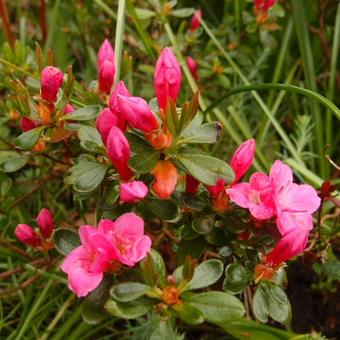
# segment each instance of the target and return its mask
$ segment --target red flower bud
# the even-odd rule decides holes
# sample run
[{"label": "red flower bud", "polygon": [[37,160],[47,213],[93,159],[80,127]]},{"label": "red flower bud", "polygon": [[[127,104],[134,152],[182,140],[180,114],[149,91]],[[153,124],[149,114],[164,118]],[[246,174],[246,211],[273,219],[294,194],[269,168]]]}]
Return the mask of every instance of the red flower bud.
[{"label": "red flower bud", "polygon": [[53,214],[48,209],[44,208],[40,211],[40,212],[36,219],[37,222],[40,229],[41,235],[45,238],[50,238],[50,237],[52,234],[54,227],[53,218]]},{"label": "red flower bud", "polygon": [[51,66],[47,66],[42,70],[41,75],[41,95],[42,99],[51,102],[55,102],[57,98],[57,94],[62,85],[63,81],[63,73],[57,68]]},{"label": "red flower bud", "polygon": [[31,130],[34,129],[37,125],[34,121],[24,116],[21,119],[20,126],[23,132],[26,132]]},{"label": "red flower bud", "polygon": [[196,10],[192,17],[191,22],[190,31],[193,32],[197,30],[200,27],[201,23],[202,16],[202,12],[199,8],[198,10]]},{"label": "red flower bud", "polygon": [[15,230],[15,234],[19,241],[20,241],[24,244],[29,245],[33,247],[38,247],[41,243],[41,241],[39,237],[35,232],[29,225],[23,224],[18,224]]}]

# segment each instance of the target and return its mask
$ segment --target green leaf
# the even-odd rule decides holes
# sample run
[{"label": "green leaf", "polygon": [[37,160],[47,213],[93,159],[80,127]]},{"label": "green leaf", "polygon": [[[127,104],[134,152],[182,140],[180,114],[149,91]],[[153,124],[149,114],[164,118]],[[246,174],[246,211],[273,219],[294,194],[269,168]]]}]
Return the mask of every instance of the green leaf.
[{"label": "green leaf", "polygon": [[172,307],[175,312],[176,312],[177,316],[181,319],[186,323],[192,325],[196,325],[204,322],[204,318],[202,312],[198,309],[185,302],[180,303],[182,304],[173,305]]},{"label": "green leaf", "polygon": [[101,109],[102,108],[98,105],[91,105],[93,106],[88,106],[74,111],[62,117],[61,120],[67,120],[86,121],[91,120],[96,118],[98,115]]},{"label": "green leaf", "polygon": [[186,300],[186,302],[200,310],[203,314],[205,319],[210,322],[215,323],[219,323],[231,321],[241,317],[244,315],[245,311],[244,307],[240,300],[234,296],[223,292],[212,291],[193,295]]},{"label": "green leaf", "polygon": [[44,126],[40,126],[33,129],[24,133],[17,137],[13,140],[13,144],[22,149],[28,150],[32,148],[38,141],[42,133],[45,128]]},{"label": "green leaf", "polygon": [[166,286],[166,277],[167,273],[165,264],[163,259],[160,253],[153,249],[151,250],[146,258],[140,262],[140,266],[145,282],[150,286],[154,286],[158,284],[162,286]]},{"label": "green leaf", "polygon": [[163,200],[150,198],[149,200],[145,201],[145,204],[150,211],[155,215],[161,219],[166,221],[170,221],[175,219],[179,213],[177,204],[174,201],[165,199]]},{"label": "green leaf", "polygon": [[185,258],[190,254],[193,258],[198,259],[202,254],[205,249],[207,244],[205,240],[201,235],[200,237],[196,238],[194,242],[191,240],[181,240],[181,242],[178,247],[177,252],[177,263],[180,264],[184,263]]},{"label": "green leaf", "polygon": [[156,14],[155,12],[147,9],[134,7],[137,15],[140,20],[146,20],[151,18],[155,16]]},{"label": "green leaf", "polygon": [[[216,282],[221,276],[223,272],[223,265],[222,261],[215,259],[210,259],[205,261],[196,267],[194,273],[193,277],[184,290],[192,290],[199,289],[210,286]],[[183,266],[179,266],[173,274],[178,284],[182,280],[183,276]]]},{"label": "green leaf", "polygon": [[60,228],[55,231],[53,237],[54,243],[56,248],[61,254],[65,255],[65,256],[69,254],[72,250],[81,245],[80,239],[78,234],[76,232],[69,229],[64,228]]},{"label": "green leaf", "polygon": [[109,289],[112,284],[112,275],[107,275],[101,282],[99,286],[86,297],[82,305],[81,310],[83,320],[88,324],[93,325],[98,324],[109,317],[109,315],[104,307],[105,303],[109,297]]},{"label": "green leaf", "polygon": [[101,137],[96,128],[89,126],[81,126],[78,132],[78,135],[80,142],[81,147],[87,151],[95,153],[99,153],[104,152],[105,148],[102,142]]},{"label": "green leaf", "polygon": [[191,127],[191,124],[186,128],[179,138],[177,144],[186,144],[193,143],[191,144],[204,143],[215,143],[220,135],[223,128],[219,122],[210,122],[197,127]]},{"label": "green leaf", "polygon": [[269,312],[269,303],[266,298],[266,293],[264,289],[263,289],[261,285],[258,285],[253,296],[253,312],[255,317],[260,321],[264,323],[268,322]]},{"label": "green leaf", "polygon": [[14,151],[1,151],[0,154],[0,171],[7,172],[14,172],[25,166],[29,159],[29,156],[21,155],[18,153]]},{"label": "green leaf", "polygon": [[170,12],[171,15],[180,18],[185,18],[193,15],[195,11],[195,9],[193,8],[183,8],[175,10],[174,10]]},{"label": "green leaf", "polygon": [[184,338],[178,335],[174,329],[170,318],[159,318],[159,320],[153,330],[151,335],[150,336],[149,340],[161,340],[165,339],[168,340],[183,340]]},{"label": "green leaf", "polygon": [[151,300],[142,298],[128,303],[120,303],[110,299],[105,303],[105,308],[110,314],[119,318],[126,319],[135,319],[142,316],[147,313],[151,310],[153,306],[153,302]]},{"label": "green leaf", "polygon": [[138,153],[132,156],[128,162],[130,167],[137,172],[141,174],[150,173],[150,172],[156,165],[159,159],[159,154],[158,152],[153,150],[154,151],[146,151]]},{"label": "green leaf", "polygon": [[142,137],[134,133],[130,133],[128,132],[125,134],[129,142],[132,152],[135,153],[150,152],[150,153],[155,151],[151,146],[151,145],[146,142]]},{"label": "green leaf", "polygon": [[151,289],[150,286],[135,282],[126,282],[128,283],[123,283],[113,286],[110,291],[110,294],[112,298],[119,302],[129,302],[137,299],[143,296],[144,295]]},{"label": "green leaf", "polygon": [[215,184],[218,179],[222,179],[228,183],[232,182],[234,178],[234,173],[230,166],[225,162],[221,160],[208,155],[197,153],[198,154],[188,153],[183,153],[176,156],[179,161],[187,170],[192,176],[202,183],[211,186]]},{"label": "green leaf", "polygon": [[207,234],[213,229],[215,222],[215,217],[212,215],[206,215],[202,216],[198,216],[195,218],[194,219],[192,223],[192,229],[199,234]]},{"label": "green leaf", "polygon": [[72,185],[74,190],[80,193],[91,193],[96,190],[101,183],[104,179],[109,165],[100,164],[94,161],[89,161],[85,159],[81,159],[78,164],[69,169],[70,175],[64,179],[65,183]]},{"label": "green leaf", "polygon": [[228,293],[237,294],[244,290],[248,285],[253,276],[253,274],[249,269],[242,265],[238,263],[231,263],[226,267],[225,272],[225,278],[223,284],[223,289]]}]

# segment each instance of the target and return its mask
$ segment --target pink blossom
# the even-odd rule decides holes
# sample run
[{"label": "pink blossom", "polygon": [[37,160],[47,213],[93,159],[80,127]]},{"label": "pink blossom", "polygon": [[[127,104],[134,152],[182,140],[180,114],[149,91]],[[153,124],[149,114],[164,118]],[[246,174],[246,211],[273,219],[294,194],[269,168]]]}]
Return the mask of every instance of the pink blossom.
[{"label": "pink blossom", "polygon": [[69,289],[75,293],[79,297],[85,296],[99,285],[103,278],[103,273],[109,270],[112,261],[116,258],[115,254],[115,250],[111,242],[101,233],[95,228],[91,226],[81,226],[79,229],[79,233],[82,245],[76,248],[67,256],[62,265],[61,268],[64,272],[68,274],[68,282]]},{"label": "pink blossom", "polygon": [[109,61],[113,63],[114,63],[114,51],[108,39],[105,39],[100,48],[98,52],[98,53],[97,63],[98,69],[98,71],[105,61]]},{"label": "pink blossom", "polygon": [[117,95],[118,103],[118,111],[122,116],[132,127],[140,130],[146,133],[149,133],[157,129],[159,125],[154,114],[150,109],[147,102],[143,99],[139,97],[130,97],[119,95]]},{"label": "pink blossom", "polygon": [[121,130],[117,126],[112,126],[107,138],[106,146],[108,155],[112,163],[116,169],[122,179],[126,180],[130,179],[132,175],[132,171],[130,169],[128,165],[128,161],[130,158],[130,147],[129,143],[127,139]]},{"label": "pink blossom", "polygon": [[24,244],[29,245],[33,247],[37,247],[41,244],[41,240],[39,236],[37,234],[29,225],[23,224],[18,224],[15,230],[15,234],[19,241],[23,243]]},{"label": "pink blossom", "polygon": [[105,235],[112,243],[115,249],[116,255],[120,262],[128,266],[133,266],[145,257],[150,250],[151,246],[151,240],[148,236],[144,235],[144,220],[134,213],[125,213],[113,222],[110,220],[102,220],[98,226],[98,230]]},{"label": "pink blossom", "polygon": [[200,27],[202,18],[202,11],[199,9],[197,9],[194,13],[191,20],[190,31],[193,32],[197,30]]},{"label": "pink blossom", "polygon": [[33,120],[32,120],[24,116],[21,118],[20,125],[20,126],[23,132],[26,132],[31,130],[38,126],[37,125]]},{"label": "pink blossom", "polygon": [[200,182],[193,177],[189,174],[186,174],[186,183],[185,192],[190,194],[194,194],[197,193]]},{"label": "pink blossom", "polygon": [[120,186],[120,200],[124,202],[133,203],[139,201],[145,197],[148,193],[148,187],[141,181],[134,181],[126,183],[121,183]]},{"label": "pink blossom", "polygon": [[75,111],[74,107],[70,104],[66,104],[66,106],[64,108],[64,114],[67,114],[72,112]]},{"label": "pink blossom", "polygon": [[45,238],[49,238],[52,234],[54,227],[53,219],[53,215],[52,212],[45,208],[43,208],[40,212],[36,219],[37,222],[40,229],[41,235]]},{"label": "pink blossom", "polygon": [[159,107],[165,110],[167,106],[168,98],[171,98],[175,103],[180,91],[182,77],[181,72],[180,66],[171,48],[167,47],[162,50],[162,51],[156,63],[155,69],[154,80],[155,86]]},{"label": "pink blossom", "polygon": [[276,0],[254,0],[254,4],[257,11],[262,10],[266,12],[275,4]]},{"label": "pink blossom", "polygon": [[57,94],[62,85],[64,76],[62,72],[57,68],[51,66],[47,66],[42,70],[41,75],[41,95],[42,99],[51,102],[55,102],[57,98]]},{"label": "pink blossom", "polygon": [[194,79],[198,79],[199,77],[197,72],[198,68],[197,63],[192,57],[188,56],[186,60],[187,62],[187,64],[192,75]]},{"label": "pink blossom", "polygon": [[240,145],[235,152],[231,160],[230,165],[234,171],[235,172],[235,176],[234,180],[231,185],[232,185],[238,182],[241,178],[247,171],[253,163],[256,145],[254,139],[250,139]]},{"label": "pink blossom", "polygon": [[96,127],[100,134],[103,142],[105,146],[107,143],[107,139],[112,127],[117,126],[118,128],[119,121],[118,117],[108,108],[106,108],[101,111],[96,120]]},{"label": "pink blossom", "polygon": [[266,175],[262,173],[254,173],[250,178],[249,183],[239,183],[232,186],[228,189],[226,191],[232,201],[238,205],[244,208],[249,209],[251,215],[260,220],[270,219],[275,214],[275,210],[274,203],[272,197],[272,190],[270,178]]}]

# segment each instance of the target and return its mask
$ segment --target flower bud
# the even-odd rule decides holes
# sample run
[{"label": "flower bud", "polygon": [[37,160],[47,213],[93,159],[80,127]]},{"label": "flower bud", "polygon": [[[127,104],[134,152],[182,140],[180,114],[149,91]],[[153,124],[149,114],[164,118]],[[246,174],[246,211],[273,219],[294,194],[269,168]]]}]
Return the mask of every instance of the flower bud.
[{"label": "flower bud", "polygon": [[115,73],[115,67],[113,62],[106,60],[105,60],[99,69],[99,76],[98,80],[99,84],[99,91],[105,93],[110,94],[114,79]]},{"label": "flower bud", "polygon": [[151,172],[151,174],[155,176],[155,181],[153,184],[153,189],[156,194],[162,199],[166,199],[166,198],[170,197],[175,190],[177,185],[178,177],[177,169],[176,168],[171,161],[167,160],[159,161]]},{"label": "flower bud", "polygon": [[96,120],[96,127],[101,137],[104,144],[105,146],[107,143],[107,138],[109,134],[112,127],[114,126],[118,126],[119,121],[116,115],[115,116],[109,108],[105,108],[105,109],[101,111]]},{"label": "flower bud", "polygon": [[23,132],[26,132],[31,130],[34,129],[37,125],[34,121],[24,116],[21,119],[20,126]]},{"label": "flower bud", "polygon": [[64,108],[64,113],[65,115],[74,111],[75,111],[74,107],[70,104],[66,104],[66,106]]},{"label": "flower bud", "polygon": [[197,10],[196,10],[192,17],[191,21],[190,30],[192,32],[196,31],[199,28],[201,24],[202,15],[202,11],[199,9]]},{"label": "flower bud", "polygon": [[224,190],[225,192],[225,184],[223,180],[221,179],[220,179],[216,181],[215,185],[206,187],[210,194],[212,198],[217,198]]},{"label": "flower bud", "polygon": [[148,193],[148,187],[141,181],[132,181],[132,182],[120,184],[120,200],[124,202],[132,203],[137,202],[143,199]]},{"label": "flower bud", "polygon": [[234,171],[235,173],[235,178],[232,184],[232,185],[238,182],[242,176],[243,176],[253,163],[256,145],[255,144],[255,140],[253,139],[249,139],[238,147],[238,148],[235,152],[231,160],[230,165]]},{"label": "flower bud", "polygon": [[189,174],[186,174],[186,183],[185,192],[191,194],[196,194],[198,190],[198,188],[200,184],[201,183]]},{"label": "flower bud", "polygon": [[157,61],[155,69],[154,80],[155,86],[159,107],[165,110],[167,106],[167,102],[169,97],[175,102],[176,102],[180,89],[182,76],[180,66],[174,54],[170,48],[166,47],[162,51]]},{"label": "flower bud", "polygon": [[118,110],[122,117],[127,121],[129,125],[146,133],[149,133],[158,128],[158,123],[155,116],[149,107],[147,102],[143,99],[139,97],[130,97],[119,95],[117,95],[118,103]]},{"label": "flower bud", "polygon": [[23,224],[18,224],[15,230],[15,234],[19,241],[20,241],[24,244],[29,245],[33,247],[38,247],[41,243],[41,241],[39,237],[35,232],[29,225]]},{"label": "flower bud", "polygon": [[51,66],[47,66],[42,70],[41,75],[41,95],[42,99],[51,102],[55,102],[57,98],[57,94],[62,85],[63,81],[63,73],[57,68]]},{"label": "flower bud", "polygon": [[128,165],[128,161],[130,158],[130,146],[127,139],[121,130],[117,126],[112,126],[112,127],[107,138],[107,152],[110,159],[120,176],[124,180],[128,180],[132,177],[132,172]]},{"label": "flower bud", "polygon": [[262,11],[261,10],[266,12],[267,11],[275,4],[276,0],[254,0],[255,10],[260,11]]},{"label": "flower bud", "polygon": [[53,214],[48,209],[44,208],[40,211],[40,212],[36,219],[37,222],[40,229],[41,234],[45,239],[50,238],[50,237],[52,234],[54,227],[53,218]]},{"label": "flower bud", "polygon": [[187,60],[187,64],[192,75],[194,79],[198,79],[199,77],[197,72],[198,66],[197,68],[197,63],[193,58],[189,56],[188,58],[187,56],[186,62]]},{"label": "flower bud", "polygon": [[100,48],[98,52],[98,53],[97,63],[98,69],[98,71],[105,61],[109,61],[113,63],[114,63],[114,51],[108,39],[105,39]]}]

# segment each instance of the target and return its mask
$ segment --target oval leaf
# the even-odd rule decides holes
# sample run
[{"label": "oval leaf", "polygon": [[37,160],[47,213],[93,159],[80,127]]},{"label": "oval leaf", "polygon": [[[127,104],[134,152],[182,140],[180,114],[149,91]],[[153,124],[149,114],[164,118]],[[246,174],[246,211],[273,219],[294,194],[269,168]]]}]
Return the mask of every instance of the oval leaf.
[{"label": "oval leaf", "polygon": [[42,133],[45,128],[44,126],[40,126],[24,133],[14,139],[13,144],[22,149],[23,149],[27,150],[32,148],[38,141]]},{"label": "oval leaf", "polygon": [[56,249],[62,254],[66,256],[67,255],[74,249],[79,246],[81,245],[80,239],[78,234],[70,229],[60,228],[61,229],[57,229],[54,233],[53,239],[55,244]]},{"label": "oval leaf", "polygon": [[244,290],[248,285],[253,275],[251,271],[247,268],[237,263],[233,263],[228,265],[225,271],[225,279],[223,283],[223,288],[227,293],[236,294],[237,294]]},{"label": "oval leaf", "polygon": [[140,283],[134,282],[126,282],[128,283],[124,283],[113,286],[110,291],[110,294],[114,300],[121,302],[127,302],[135,300],[146,294],[151,288],[148,286]]},{"label": "oval leaf", "polygon": [[86,121],[91,120],[96,118],[100,112],[101,108],[99,105],[91,105],[93,106],[88,106],[74,111],[69,113],[61,118],[61,120],[67,120]]},{"label": "oval leaf", "polygon": [[105,308],[110,314],[119,318],[128,319],[135,319],[142,316],[147,313],[151,310],[153,306],[153,302],[148,299],[142,299],[136,300],[132,302],[126,303],[120,303],[110,299],[105,303]]},{"label": "oval leaf", "polygon": [[20,155],[20,154],[14,151],[2,151],[4,152],[0,152],[0,171],[7,172],[14,172],[25,166],[29,159],[29,156]]}]

